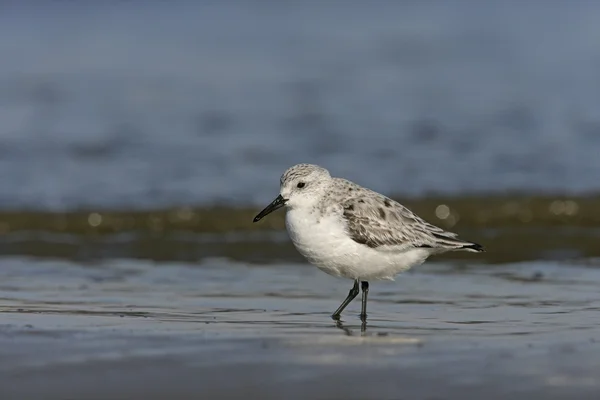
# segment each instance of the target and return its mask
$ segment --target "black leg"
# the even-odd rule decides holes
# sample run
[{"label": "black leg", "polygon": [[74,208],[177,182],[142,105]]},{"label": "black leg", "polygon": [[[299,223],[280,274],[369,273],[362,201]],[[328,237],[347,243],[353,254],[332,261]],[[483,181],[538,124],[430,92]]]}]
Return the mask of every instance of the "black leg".
[{"label": "black leg", "polygon": [[367,317],[366,308],[367,310],[367,299],[369,288],[369,284],[366,280],[361,282],[362,296],[362,302],[361,313],[360,317],[363,322],[365,322]]},{"label": "black leg", "polygon": [[348,304],[359,294],[359,281],[355,279],[352,289],[351,288],[347,297],[336,311],[332,314],[332,318],[335,320],[339,320],[341,312],[345,309]]}]

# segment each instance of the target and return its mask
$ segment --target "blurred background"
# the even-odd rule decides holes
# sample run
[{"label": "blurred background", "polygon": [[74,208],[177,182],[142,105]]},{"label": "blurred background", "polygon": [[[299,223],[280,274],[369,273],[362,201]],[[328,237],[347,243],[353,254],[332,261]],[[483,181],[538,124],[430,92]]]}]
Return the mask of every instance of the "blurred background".
[{"label": "blurred background", "polygon": [[[282,214],[261,225],[250,225],[251,216],[277,194],[279,176],[288,167],[299,162],[318,163],[338,175],[400,199],[450,198],[454,200],[409,204],[434,222],[462,228],[510,219],[529,224],[542,220],[589,220],[591,211],[574,198],[598,192],[600,171],[600,33],[595,15],[600,9],[597,2],[383,1],[280,2],[266,1],[89,2],[57,1],[3,2],[0,6],[0,228],[4,252],[54,252],[16,243],[38,231],[73,234],[130,232],[167,234],[172,231],[219,233],[281,228]],[[525,197],[543,198],[540,204],[523,203]],[[128,249],[130,255],[141,256],[140,249]],[[224,209],[214,218],[213,206]],[[187,257],[172,251],[170,258]],[[57,237],[46,234],[42,243]]]},{"label": "blurred background", "polygon": [[[240,0],[236,1],[0,1],[0,256],[1,296],[10,311],[27,310],[81,314],[90,310],[134,316],[145,315],[160,320],[166,315],[197,323],[199,308],[218,320],[223,303],[235,311],[241,304],[268,312],[276,300],[279,307],[307,313],[308,325],[324,320],[350,288],[307,265],[287,240],[281,211],[254,225],[251,218],[278,194],[280,174],[296,162],[316,163],[339,175],[398,199],[431,222],[484,245],[488,253],[449,255],[382,292],[372,286],[374,315],[391,326],[398,301],[419,312],[444,310],[447,304],[472,306],[470,265],[478,264],[490,281],[479,282],[483,300],[510,308],[548,306],[599,309],[600,278],[594,270],[600,250],[600,155],[600,1],[308,1]],[[586,279],[570,291],[553,291],[546,278],[562,288],[575,264],[584,269],[575,274]],[[454,292],[445,294],[444,276],[458,275]],[[424,300],[422,292],[428,286],[439,291]],[[534,298],[512,304],[524,291]]]}]

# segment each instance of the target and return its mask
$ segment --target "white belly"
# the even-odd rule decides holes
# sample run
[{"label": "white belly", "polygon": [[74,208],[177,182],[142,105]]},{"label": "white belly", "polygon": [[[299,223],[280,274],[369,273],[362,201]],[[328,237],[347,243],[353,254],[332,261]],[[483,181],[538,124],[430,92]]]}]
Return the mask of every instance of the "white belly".
[{"label": "white belly", "polygon": [[353,279],[366,280],[393,279],[395,275],[423,262],[431,254],[425,249],[414,249],[402,252],[380,251],[355,242],[347,234],[339,215],[326,216],[320,216],[316,213],[312,214],[291,209],[286,212],[286,227],[290,237],[297,250],[311,263],[330,275]]}]

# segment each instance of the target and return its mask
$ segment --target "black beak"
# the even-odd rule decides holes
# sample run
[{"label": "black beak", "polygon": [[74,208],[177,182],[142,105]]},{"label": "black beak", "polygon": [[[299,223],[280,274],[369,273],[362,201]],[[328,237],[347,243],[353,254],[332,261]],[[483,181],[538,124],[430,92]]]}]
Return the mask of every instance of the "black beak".
[{"label": "black beak", "polygon": [[254,221],[252,222],[257,222],[269,214],[284,206],[287,201],[287,199],[285,199],[280,195],[276,198],[252,220]]}]

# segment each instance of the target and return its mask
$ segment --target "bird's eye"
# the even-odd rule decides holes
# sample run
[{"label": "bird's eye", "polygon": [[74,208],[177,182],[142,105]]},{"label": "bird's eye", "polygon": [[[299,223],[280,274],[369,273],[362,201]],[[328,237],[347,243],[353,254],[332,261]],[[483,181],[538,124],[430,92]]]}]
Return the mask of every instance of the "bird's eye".
[{"label": "bird's eye", "polygon": [[305,183],[304,182],[300,182],[297,184],[297,188],[301,188],[305,187]]}]

